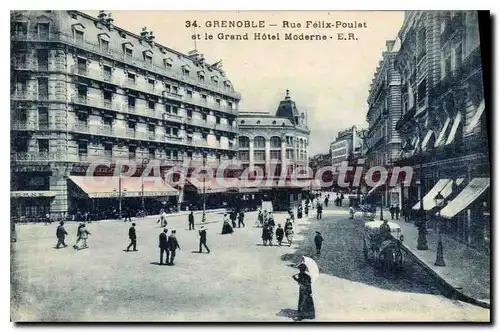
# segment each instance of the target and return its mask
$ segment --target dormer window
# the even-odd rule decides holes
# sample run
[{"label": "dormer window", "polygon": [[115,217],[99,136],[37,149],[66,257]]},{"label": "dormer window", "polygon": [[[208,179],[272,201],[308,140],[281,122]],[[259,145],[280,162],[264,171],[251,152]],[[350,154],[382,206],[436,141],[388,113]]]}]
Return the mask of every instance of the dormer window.
[{"label": "dormer window", "polygon": [[77,14],[74,12],[70,12],[69,14],[71,18],[76,20],[77,18]]},{"label": "dormer window", "polygon": [[84,40],[84,32],[79,30],[75,30],[74,39],[75,37],[75,42],[80,43],[82,43]]},{"label": "dormer window", "polygon": [[185,76],[189,76],[190,74],[190,70],[189,66],[185,65],[182,67],[183,75]]},{"label": "dormer window", "polygon": [[173,69],[172,68],[172,66],[173,60],[171,58],[165,58],[163,61],[166,69],[169,70]]},{"label": "dormer window", "polygon": [[145,54],[144,57],[145,62],[149,64],[152,64],[153,60],[152,56],[151,56],[147,54]]},{"label": "dormer window", "polygon": [[199,71],[198,73],[198,77],[199,81],[203,83],[204,81],[205,75],[203,71]]},{"label": "dormer window", "polygon": [[17,21],[19,22],[14,22],[14,27],[13,25],[14,30],[14,34],[18,36],[23,36],[23,37],[27,36],[28,28],[28,22],[22,21],[24,22]]},{"label": "dormer window", "polygon": [[39,39],[44,40],[49,39],[49,30],[50,26],[49,23],[39,23],[38,26],[38,33]]},{"label": "dormer window", "polygon": [[212,83],[216,86],[218,87],[218,78],[216,76],[212,76]]}]

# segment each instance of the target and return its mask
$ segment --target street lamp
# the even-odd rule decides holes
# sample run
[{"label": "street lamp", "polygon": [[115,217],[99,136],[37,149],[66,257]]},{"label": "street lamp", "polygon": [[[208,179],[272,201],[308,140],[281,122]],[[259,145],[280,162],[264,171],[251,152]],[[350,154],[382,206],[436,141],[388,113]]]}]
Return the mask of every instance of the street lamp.
[{"label": "street lamp", "polygon": [[[438,212],[439,221],[438,219],[438,238],[437,253],[436,260],[434,265],[437,266],[445,266],[445,264],[443,254],[443,248],[441,230],[441,220],[440,209]],[[434,198],[436,206],[441,209],[444,205],[445,200],[444,198],[441,194],[441,192],[437,192],[439,193]]]},{"label": "street lamp", "polygon": [[381,221],[385,220],[383,218],[383,195],[381,192],[380,197],[380,219]]},{"label": "street lamp", "polygon": [[144,192],[144,171],[146,166],[149,162],[149,159],[145,158],[142,161],[142,165],[143,167],[141,177],[141,206],[143,213],[145,213],[145,209]]},{"label": "street lamp", "polygon": [[[204,176],[203,183],[203,209],[202,218],[202,222],[205,222],[206,220],[206,186],[205,184],[206,176]],[[204,175],[206,171],[205,169],[207,156],[206,152],[203,152],[203,161]]]}]

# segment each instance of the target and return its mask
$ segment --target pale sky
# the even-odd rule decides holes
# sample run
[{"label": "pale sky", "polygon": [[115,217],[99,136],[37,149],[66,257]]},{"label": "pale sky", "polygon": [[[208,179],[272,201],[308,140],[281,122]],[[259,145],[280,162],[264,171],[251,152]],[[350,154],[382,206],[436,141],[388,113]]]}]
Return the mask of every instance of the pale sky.
[{"label": "pale sky", "polygon": [[[223,60],[223,68],[237,91],[243,94],[239,111],[271,111],[273,115],[288,89],[300,112],[307,112],[310,131],[310,154],[326,153],[337,132],[353,125],[365,125],[366,101],[371,80],[385,47],[385,41],[396,37],[405,17],[403,12],[383,11],[290,11],[286,12],[264,11],[192,11],[188,12],[154,11],[112,11],[115,25],[138,34],[144,26],[153,31],[157,42],[184,53],[194,49],[193,28],[185,28],[185,20],[196,21],[201,26],[195,31],[203,36],[206,32],[214,35],[214,40],[198,40],[196,45],[199,52],[204,55],[208,63]],[[224,28],[207,28],[204,23],[213,20],[250,20],[265,21],[266,29]],[[230,40],[226,41],[216,40],[219,32],[229,34],[248,33],[251,40],[255,32],[280,34],[280,40],[255,41]],[[321,29],[305,28],[306,21],[351,22],[366,23],[367,28],[349,29]],[[284,40],[284,33],[326,34],[329,39],[324,41]],[[290,29],[281,28],[284,20],[302,23],[302,28]],[[355,32],[357,40],[338,40],[338,33]],[[98,11],[86,11],[89,15],[96,16]],[[277,28],[268,26],[277,23]]]}]

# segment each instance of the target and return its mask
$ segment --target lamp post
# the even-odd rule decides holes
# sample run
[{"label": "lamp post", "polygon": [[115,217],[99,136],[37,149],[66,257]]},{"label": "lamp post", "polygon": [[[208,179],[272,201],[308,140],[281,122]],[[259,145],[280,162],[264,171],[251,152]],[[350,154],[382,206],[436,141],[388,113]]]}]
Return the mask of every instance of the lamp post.
[{"label": "lamp post", "polygon": [[380,219],[381,221],[385,220],[383,218],[383,195],[381,192],[380,197]]},{"label": "lamp post", "polygon": [[[206,220],[206,186],[205,184],[206,176],[204,176],[203,183],[203,209],[202,218],[202,222],[205,222]],[[206,152],[203,152],[203,160],[204,174],[205,172],[206,160],[207,156]]]},{"label": "lamp post", "polygon": [[149,163],[149,159],[145,158],[142,161],[142,165],[143,167],[141,177],[141,208],[143,212],[144,213],[145,213],[145,209],[144,190],[144,171],[147,164]]},{"label": "lamp post", "polygon": [[[441,220],[440,209],[438,212],[438,236],[437,253],[436,260],[434,265],[437,266],[445,266],[445,264],[443,254],[443,248],[441,230]],[[444,205],[444,198],[441,194],[441,192],[438,192],[434,199],[437,207],[441,209]]]}]

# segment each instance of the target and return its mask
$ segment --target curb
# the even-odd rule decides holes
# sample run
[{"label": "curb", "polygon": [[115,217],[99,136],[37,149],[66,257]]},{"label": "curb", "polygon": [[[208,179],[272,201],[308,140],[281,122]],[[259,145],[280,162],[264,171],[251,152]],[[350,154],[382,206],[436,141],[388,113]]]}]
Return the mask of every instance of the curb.
[{"label": "curb", "polygon": [[433,276],[445,290],[445,296],[454,300],[458,300],[484,308],[491,309],[490,303],[483,301],[475,299],[467,295],[460,291],[449,283],[438,274],[430,267],[420,259],[408,248],[403,244],[401,247],[410,257],[414,261],[427,272]]}]

